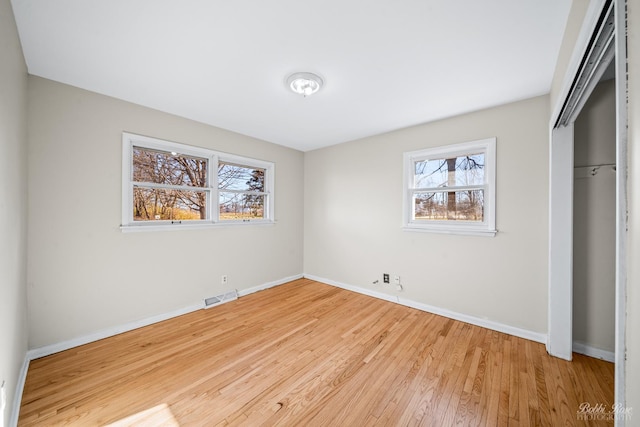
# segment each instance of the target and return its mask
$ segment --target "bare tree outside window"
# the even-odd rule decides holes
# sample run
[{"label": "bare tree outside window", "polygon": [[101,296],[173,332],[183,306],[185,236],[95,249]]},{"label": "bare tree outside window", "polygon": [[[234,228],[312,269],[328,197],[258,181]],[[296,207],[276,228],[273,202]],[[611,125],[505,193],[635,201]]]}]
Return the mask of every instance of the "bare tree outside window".
[{"label": "bare tree outside window", "polygon": [[221,162],[218,168],[219,194],[220,200],[219,204],[220,214],[220,220],[231,220],[264,218],[265,190],[265,170],[263,169]]},{"label": "bare tree outside window", "polygon": [[270,162],[154,138],[123,132],[122,209],[122,231],[156,231],[163,228],[172,229],[181,228],[190,229],[246,223],[261,224],[270,224],[274,222],[274,178],[275,164]]},{"label": "bare tree outside window", "polygon": [[484,221],[484,191],[481,187],[484,183],[484,155],[480,153],[443,159],[434,159],[415,161],[414,186],[416,190],[414,197],[414,214],[416,220],[465,221]]},{"label": "bare tree outside window", "polygon": [[145,148],[133,147],[133,166],[132,170],[134,185],[133,191],[134,201],[133,205],[135,221],[170,220],[191,220],[207,218],[207,205],[208,193],[205,189],[207,185],[208,167],[208,159],[182,155],[175,153],[153,150]]},{"label": "bare tree outside window", "polygon": [[[207,186],[209,159],[175,153],[138,147],[133,147],[133,214],[135,221],[198,220],[207,220],[207,205],[210,201],[210,190]],[[220,220],[230,220],[260,218],[264,218],[265,191],[265,169],[220,162],[218,166],[218,180]]]},{"label": "bare tree outside window", "polygon": [[403,229],[410,231],[419,231],[439,233],[496,236],[496,137],[479,140],[427,148],[403,153],[404,188],[403,197]]}]

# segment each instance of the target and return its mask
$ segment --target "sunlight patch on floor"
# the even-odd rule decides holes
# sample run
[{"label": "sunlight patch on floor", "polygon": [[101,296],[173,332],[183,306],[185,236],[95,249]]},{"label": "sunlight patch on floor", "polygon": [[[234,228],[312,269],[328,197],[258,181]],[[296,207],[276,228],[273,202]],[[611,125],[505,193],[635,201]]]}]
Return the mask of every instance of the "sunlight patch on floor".
[{"label": "sunlight patch on floor", "polygon": [[180,425],[174,416],[169,407],[166,403],[164,403],[137,413],[108,425],[107,427],[145,426],[161,427],[180,427]]}]

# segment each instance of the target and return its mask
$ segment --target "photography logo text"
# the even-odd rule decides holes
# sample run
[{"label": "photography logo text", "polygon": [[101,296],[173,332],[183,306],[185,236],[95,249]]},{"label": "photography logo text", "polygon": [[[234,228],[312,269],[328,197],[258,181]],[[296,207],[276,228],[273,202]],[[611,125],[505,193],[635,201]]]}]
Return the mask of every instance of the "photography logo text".
[{"label": "photography logo text", "polygon": [[577,419],[586,421],[589,420],[608,421],[623,420],[630,420],[632,415],[632,407],[624,407],[623,405],[616,403],[608,407],[601,403],[598,403],[594,405],[588,402],[584,402],[579,405],[577,412]]}]

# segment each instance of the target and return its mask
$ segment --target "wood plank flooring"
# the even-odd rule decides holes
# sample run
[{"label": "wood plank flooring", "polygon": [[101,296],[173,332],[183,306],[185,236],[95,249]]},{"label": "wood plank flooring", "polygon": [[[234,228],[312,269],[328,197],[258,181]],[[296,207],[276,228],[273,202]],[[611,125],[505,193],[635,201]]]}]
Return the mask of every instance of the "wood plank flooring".
[{"label": "wood plank flooring", "polygon": [[579,421],[576,413],[581,402],[610,406],[613,402],[613,364],[576,354],[572,363],[548,356],[543,345],[308,280],[302,279],[207,310],[202,310],[33,361],[29,367],[19,419],[19,426],[81,425],[150,426],[448,426],[452,425],[491,426],[551,426],[614,425],[610,421]]}]

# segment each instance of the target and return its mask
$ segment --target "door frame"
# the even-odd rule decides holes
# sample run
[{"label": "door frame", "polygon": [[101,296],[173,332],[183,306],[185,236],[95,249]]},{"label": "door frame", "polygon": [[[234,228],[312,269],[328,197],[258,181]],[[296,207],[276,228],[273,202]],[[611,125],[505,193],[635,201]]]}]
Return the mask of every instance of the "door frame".
[{"label": "door frame", "polygon": [[[552,106],[553,110],[549,126],[549,258],[548,283],[549,287],[547,352],[554,356],[571,361],[573,348],[572,330],[573,298],[573,153],[573,121],[562,127],[555,127],[559,118],[590,41],[597,28],[598,21],[606,5],[606,0],[595,0],[590,3],[564,79],[556,104]],[[627,242],[627,107],[626,99],[627,87],[626,64],[626,0],[613,0],[615,11],[616,119],[616,257],[615,264],[616,274],[615,293],[615,403],[625,405],[625,373],[626,287],[627,273],[626,264]],[[616,426],[624,426],[624,420],[616,420]]]}]

